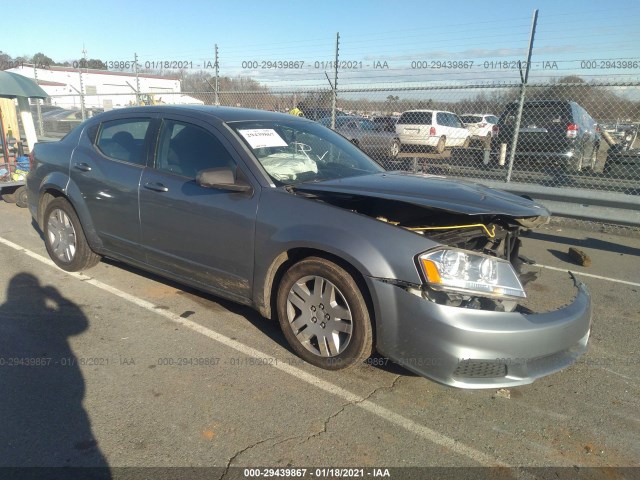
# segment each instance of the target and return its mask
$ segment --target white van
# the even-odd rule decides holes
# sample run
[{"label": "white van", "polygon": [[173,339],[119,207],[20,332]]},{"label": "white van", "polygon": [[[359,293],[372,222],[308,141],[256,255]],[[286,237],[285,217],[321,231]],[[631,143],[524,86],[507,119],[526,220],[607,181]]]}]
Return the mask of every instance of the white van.
[{"label": "white van", "polygon": [[437,153],[441,153],[448,147],[468,147],[470,133],[458,115],[452,112],[433,110],[409,110],[402,114],[396,125],[396,132],[402,145],[425,146],[433,147]]}]

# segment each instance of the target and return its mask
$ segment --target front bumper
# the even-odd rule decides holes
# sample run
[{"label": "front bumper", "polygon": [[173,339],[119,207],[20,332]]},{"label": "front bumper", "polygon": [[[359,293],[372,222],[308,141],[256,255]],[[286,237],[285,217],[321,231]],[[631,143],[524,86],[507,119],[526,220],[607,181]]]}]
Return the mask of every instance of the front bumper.
[{"label": "front bumper", "polygon": [[372,293],[377,317],[377,349],[382,354],[411,371],[447,385],[463,388],[496,388],[517,386],[530,383],[539,378],[558,371],[572,364],[587,349],[591,320],[591,297],[585,285],[574,280],[577,293],[572,303],[556,311],[538,314],[510,313],[452,307],[437,304],[413,294],[400,287],[380,279],[368,278],[367,282]]}]

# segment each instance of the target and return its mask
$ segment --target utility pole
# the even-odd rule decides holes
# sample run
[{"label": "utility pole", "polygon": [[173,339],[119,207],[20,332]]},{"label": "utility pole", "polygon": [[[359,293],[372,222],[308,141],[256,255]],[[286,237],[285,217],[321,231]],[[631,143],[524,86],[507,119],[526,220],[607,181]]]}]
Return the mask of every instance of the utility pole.
[{"label": "utility pole", "polygon": [[136,105],[139,106],[140,104],[141,97],[140,96],[140,83],[138,67],[138,58],[137,53],[134,53],[134,65],[136,81]]},{"label": "utility pole", "polygon": [[340,36],[339,32],[336,35],[336,47],[335,51],[334,74],[333,90],[332,101],[332,105],[331,128],[335,129],[336,114],[337,100],[338,76],[339,49]]},{"label": "utility pole", "polygon": [[533,13],[532,23],[529,42],[527,60],[525,67],[525,71],[524,76],[520,65],[521,85],[519,104],[514,129],[509,159],[508,172],[507,170],[506,182],[510,182],[512,174],[519,133],[520,128],[526,89],[531,64],[531,60],[534,41],[538,14],[537,8]]},{"label": "utility pole", "polygon": [[215,95],[214,99],[215,101],[215,105],[218,106],[220,105],[219,98],[219,65],[218,46],[219,45],[215,44],[215,65],[214,63],[215,71],[215,90],[214,88]]},{"label": "utility pole", "polygon": [[[44,132],[43,125],[41,108],[40,103],[41,99],[36,99],[37,120],[38,122],[38,132],[40,136],[44,136]],[[33,69],[34,67],[34,79],[37,85],[38,84],[39,84],[38,80],[37,71],[37,67],[34,63]]]},{"label": "utility pole", "polygon": [[[84,88],[82,72],[82,66],[81,64],[79,69],[80,89],[81,112],[83,122],[86,118],[86,113],[84,93]],[[83,46],[83,50],[82,50],[85,69],[87,67],[87,63],[86,50],[84,43]]]}]

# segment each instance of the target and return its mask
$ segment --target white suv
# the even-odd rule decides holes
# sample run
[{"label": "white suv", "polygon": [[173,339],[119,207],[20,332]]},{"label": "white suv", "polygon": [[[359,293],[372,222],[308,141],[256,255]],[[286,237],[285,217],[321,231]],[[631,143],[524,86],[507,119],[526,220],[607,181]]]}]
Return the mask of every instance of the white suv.
[{"label": "white suv", "polygon": [[425,146],[433,147],[437,153],[441,153],[448,147],[468,147],[470,133],[458,115],[452,112],[432,110],[409,110],[402,114],[396,125],[396,132],[402,145]]},{"label": "white suv", "polygon": [[498,119],[495,115],[489,114],[463,114],[460,118],[473,136],[484,137],[492,136],[493,128],[498,123]]}]

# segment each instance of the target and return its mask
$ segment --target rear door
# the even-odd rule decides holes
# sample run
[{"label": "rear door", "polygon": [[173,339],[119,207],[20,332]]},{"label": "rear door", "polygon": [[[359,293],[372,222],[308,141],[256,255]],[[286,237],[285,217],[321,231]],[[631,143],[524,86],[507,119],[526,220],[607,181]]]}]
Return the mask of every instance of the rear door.
[{"label": "rear door", "polygon": [[152,120],[150,116],[135,116],[106,121],[89,127],[86,137],[74,151],[70,167],[70,178],[80,191],[91,216],[94,227],[105,248],[118,254],[138,260],[144,258],[139,248],[140,234],[138,206],[138,188],[141,176],[146,164],[147,153],[152,135]]},{"label": "rear door", "polygon": [[[210,125],[192,118],[175,115],[165,117],[160,126],[154,165],[143,173],[140,184],[140,214],[142,241],[149,264],[183,278],[192,283],[197,283],[240,301],[250,298],[250,283],[253,275],[254,231],[259,195],[258,185],[247,171],[237,153],[220,133]],[[255,185],[252,193],[238,192],[202,187],[196,184],[195,179],[198,171],[216,167],[228,167]]]}]

